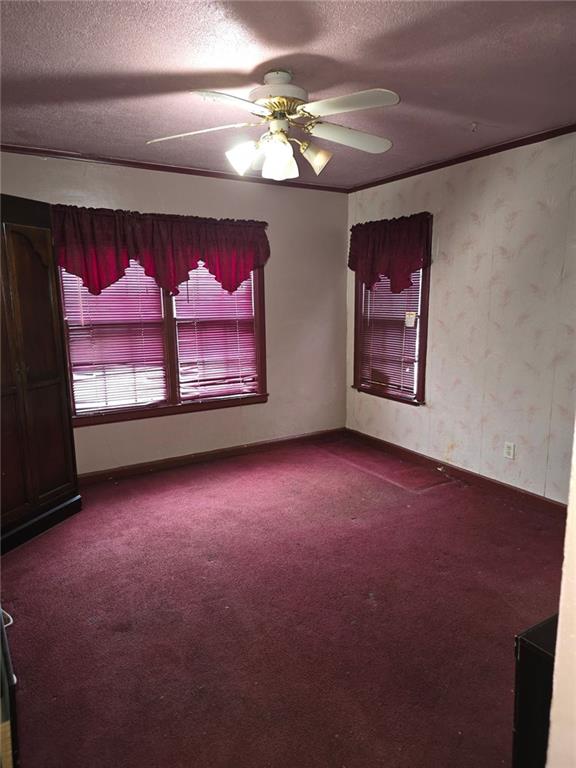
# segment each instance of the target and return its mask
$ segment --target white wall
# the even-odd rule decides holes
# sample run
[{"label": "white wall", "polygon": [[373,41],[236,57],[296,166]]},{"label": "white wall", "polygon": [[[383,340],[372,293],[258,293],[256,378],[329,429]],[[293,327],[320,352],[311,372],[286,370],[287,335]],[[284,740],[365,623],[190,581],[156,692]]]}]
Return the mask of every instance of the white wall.
[{"label": "white wall", "polygon": [[[487,476],[560,501],[567,501],[576,383],[576,231],[574,223],[576,208],[576,136],[572,134],[356,193],[349,197],[349,224],[430,210],[434,216],[433,255],[425,407],[414,407],[352,390],[354,298],[352,274],[348,280],[348,379],[347,426],[357,430]],[[516,461],[502,458],[504,441],[516,442]]]},{"label": "white wall", "polygon": [[6,153],[2,155],[2,192],[53,203],[230,218],[267,220],[272,255],[265,269],[268,403],[211,411],[78,428],[74,429],[79,473],[83,473],[143,462],[345,426],[345,314],[347,198],[342,194],[206,178],[57,159],[49,159]]}]

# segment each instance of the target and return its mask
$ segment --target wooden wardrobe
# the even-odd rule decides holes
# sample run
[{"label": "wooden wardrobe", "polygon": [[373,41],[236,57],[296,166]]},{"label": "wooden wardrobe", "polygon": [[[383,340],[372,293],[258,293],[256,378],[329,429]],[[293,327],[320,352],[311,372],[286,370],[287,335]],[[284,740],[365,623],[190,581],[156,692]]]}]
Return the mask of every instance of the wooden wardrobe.
[{"label": "wooden wardrobe", "polygon": [[49,206],[43,203],[2,195],[1,388],[1,503],[2,549],[9,549],[80,509],[72,428],[67,360],[64,338],[58,270],[53,258]]}]

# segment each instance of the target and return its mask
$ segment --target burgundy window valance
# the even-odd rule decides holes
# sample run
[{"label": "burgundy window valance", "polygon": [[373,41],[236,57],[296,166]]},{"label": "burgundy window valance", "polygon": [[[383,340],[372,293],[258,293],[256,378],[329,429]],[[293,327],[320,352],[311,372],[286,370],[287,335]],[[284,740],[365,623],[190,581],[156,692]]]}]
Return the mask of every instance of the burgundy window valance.
[{"label": "burgundy window valance", "polygon": [[388,220],[375,221],[354,225],[351,229],[350,245],[348,267],[355,272],[369,290],[383,276],[389,277],[391,293],[399,293],[412,285],[411,274],[430,265],[432,215],[426,212]]},{"label": "burgundy window valance", "polygon": [[67,271],[81,278],[90,293],[97,294],[123,276],[131,259],[138,261],[150,277],[154,278],[158,285],[174,295],[178,294],[178,286],[188,279],[188,274],[202,261],[223,288],[231,293],[250,275],[251,271],[265,264],[270,254],[265,222],[205,218],[186,216],[142,213],[118,210],[96,209],[54,204],[51,208],[53,234],[57,263]]}]

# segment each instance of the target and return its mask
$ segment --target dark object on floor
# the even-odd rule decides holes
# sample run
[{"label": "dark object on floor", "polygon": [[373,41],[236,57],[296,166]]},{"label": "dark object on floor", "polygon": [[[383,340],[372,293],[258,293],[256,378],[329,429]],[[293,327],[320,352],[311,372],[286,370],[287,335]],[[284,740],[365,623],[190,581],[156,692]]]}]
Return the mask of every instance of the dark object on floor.
[{"label": "dark object on floor", "polygon": [[550,707],[552,693],[554,661],[558,616],[556,615],[520,634],[516,639],[516,677],[514,735],[514,757],[513,768],[545,768],[549,728]]}]

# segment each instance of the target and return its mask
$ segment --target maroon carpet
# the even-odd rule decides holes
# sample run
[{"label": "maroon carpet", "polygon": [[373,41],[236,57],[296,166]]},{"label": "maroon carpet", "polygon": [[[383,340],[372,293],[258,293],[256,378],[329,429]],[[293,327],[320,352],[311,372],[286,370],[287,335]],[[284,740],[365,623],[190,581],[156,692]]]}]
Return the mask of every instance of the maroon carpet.
[{"label": "maroon carpet", "polygon": [[[393,467],[382,454],[347,438],[297,445],[88,488],[82,513],[4,557],[4,605],[16,618],[8,632],[18,683],[22,768],[480,768],[510,765],[513,695],[514,634],[557,611],[564,520],[561,514],[532,511],[457,481],[424,489],[420,466],[414,492],[395,485]],[[409,468],[402,462],[403,484],[409,484]]]}]

